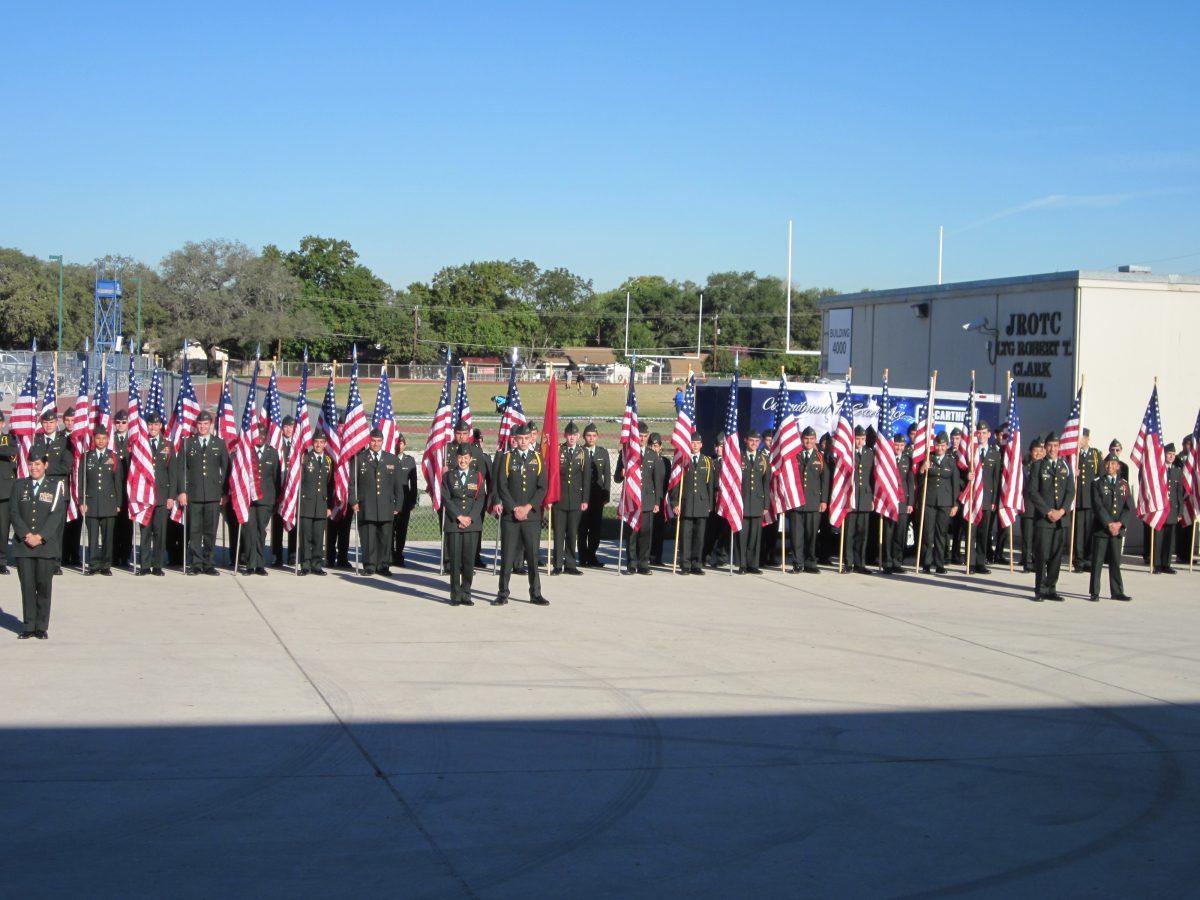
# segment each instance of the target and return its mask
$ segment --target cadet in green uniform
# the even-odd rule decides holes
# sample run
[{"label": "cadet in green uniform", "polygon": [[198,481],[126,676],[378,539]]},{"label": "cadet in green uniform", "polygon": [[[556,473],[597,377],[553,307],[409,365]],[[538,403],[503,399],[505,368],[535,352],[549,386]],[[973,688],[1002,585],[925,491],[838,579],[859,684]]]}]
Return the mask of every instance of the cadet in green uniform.
[{"label": "cadet in green uniform", "polygon": [[180,492],[176,501],[187,510],[188,545],[185,563],[189,575],[205,574],[214,576],[218,574],[214,564],[216,536],[221,509],[226,503],[226,482],[229,465],[229,458],[225,442],[211,433],[212,415],[206,410],[199,413],[196,426],[198,432],[188,438],[181,453],[176,458],[176,472],[172,482]]},{"label": "cadet in green uniform", "polygon": [[[628,528],[626,549],[628,574],[651,575],[650,562],[654,516],[660,512],[663,493],[662,468],[659,457],[650,446],[650,435],[647,423],[639,422],[638,426],[642,449],[642,460],[640,469],[641,485],[641,505],[639,527],[635,532]],[[624,455],[619,458],[614,480],[620,484],[624,479]]]},{"label": "cadet in green uniform", "polygon": [[597,557],[601,539],[604,509],[609,501],[612,480],[609,454],[607,450],[598,446],[598,434],[595,424],[589,423],[583,430],[583,452],[589,463],[587,498],[587,508],[581,513],[578,544],[580,564],[585,567],[600,568],[605,565]]},{"label": "cadet in green uniform", "polygon": [[[670,458],[662,453],[663,442],[660,433],[651,432],[649,436],[649,446],[658,461],[658,483],[662,486],[659,498],[660,513],[665,513],[666,493],[666,486],[669,482],[672,463]],[[664,514],[656,514],[652,519],[650,564],[662,567],[664,547],[666,536],[666,522]]]},{"label": "cadet in green uniform", "polygon": [[148,445],[153,465],[155,484],[155,506],[149,523],[141,529],[140,536],[139,566],[135,573],[138,577],[150,574],[164,576],[163,566],[166,559],[166,523],[169,511],[174,507],[175,488],[173,483],[174,457],[170,441],[162,436],[162,418],[157,412],[147,415]]},{"label": "cadet in green uniform", "polygon": [[510,578],[517,558],[523,559],[527,568],[530,602],[536,605],[548,605],[548,601],[541,595],[538,561],[542,506],[546,492],[546,475],[543,460],[538,452],[530,448],[531,441],[530,430],[527,425],[519,425],[511,431],[516,447],[500,454],[496,461],[497,496],[502,508],[501,529],[502,559],[498,593],[491,605],[502,605],[508,602]]},{"label": "cadet in green uniform", "polygon": [[893,450],[896,456],[900,487],[897,520],[893,521],[887,517],[883,517],[883,569],[886,574],[902,574],[906,571],[903,566],[906,551],[907,534],[916,494],[915,478],[912,467],[912,445],[906,444],[904,432],[896,432],[893,437]]},{"label": "cadet in green uniform", "polygon": [[1025,504],[1033,507],[1036,514],[1034,529],[1035,555],[1035,602],[1047,599],[1060,601],[1064,599],[1056,589],[1063,553],[1067,539],[1069,521],[1067,517],[1074,495],[1074,479],[1068,463],[1058,457],[1059,440],[1053,432],[1044,438],[1046,457],[1031,467],[1030,476],[1025,488]]},{"label": "cadet in green uniform", "polygon": [[[69,480],[73,466],[73,455],[67,435],[58,429],[58,418],[55,411],[49,409],[41,415],[42,431],[35,435],[29,451],[30,455],[45,456],[47,460],[45,477],[62,482],[65,489],[69,489]],[[63,532],[56,536],[55,544],[57,553],[55,574],[62,574],[61,569],[63,557]],[[61,527],[65,528],[65,513]]]},{"label": "cadet in green uniform", "polygon": [[564,430],[564,441],[559,448],[559,477],[560,499],[552,504],[553,535],[553,551],[551,575],[557,575],[564,571],[572,575],[580,575],[576,553],[578,542],[578,532],[581,515],[586,511],[590,476],[590,465],[586,456],[578,445],[578,427],[570,420]]},{"label": "cadet in green uniform", "polygon": [[[486,489],[486,500],[490,509],[494,504],[493,463],[479,444],[473,438],[471,426],[466,420],[462,419],[455,423],[454,432],[455,439],[448,449],[448,465],[456,461],[459,448],[466,447],[472,460],[472,470],[483,473]],[[405,495],[407,504],[411,493],[412,506],[416,505],[417,493],[416,466],[413,462],[411,477],[411,488],[406,487]],[[481,552],[482,534],[476,544],[475,566],[483,568]],[[399,543],[400,554],[398,563],[394,558],[395,565],[403,566],[403,544]],[[408,515],[401,513],[407,530]],[[402,537],[397,533],[397,542],[402,541]],[[405,456],[401,456],[401,465],[404,465]],[[397,520],[397,530],[399,530],[400,516]]]},{"label": "cadet in green uniform", "polygon": [[1161,529],[1155,550],[1155,565],[1157,572],[1165,574],[1175,574],[1176,572],[1171,563],[1174,552],[1176,536],[1182,513],[1183,494],[1182,477],[1182,469],[1174,464],[1176,457],[1176,446],[1172,443],[1167,443],[1164,448],[1167,488],[1165,496],[1166,504],[1166,519]]},{"label": "cadet in green uniform", "polygon": [[[114,521],[113,542],[113,563],[122,568],[128,567],[132,551],[133,533],[133,523],[128,514],[127,482],[122,478],[120,500],[117,514]],[[128,410],[122,409],[113,416],[113,433],[110,440],[110,448],[117,457],[124,471],[128,471],[130,460],[128,425]]]},{"label": "cadet in green uniform", "polygon": [[922,488],[925,501],[923,513],[925,518],[924,535],[924,546],[922,550],[922,571],[928,575],[932,565],[938,574],[946,574],[947,537],[949,525],[958,512],[958,498],[961,488],[961,475],[955,459],[948,452],[949,441],[945,433],[941,431],[935,438],[931,456],[927,457],[922,467],[926,484]]},{"label": "cadet in green uniform", "polygon": [[759,448],[760,437],[756,431],[749,431],[745,438],[745,450],[743,454],[741,488],[742,492],[743,518],[741,530],[737,533],[735,542],[736,552],[734,558],[738,566],[738,572],[756,574],[762,571],[759,567],[761,546],[762,516],[765,508],[770,474],[768,457]]},{"label": "cadet in green uniform", "polygon": [[1001,458],[998,448],[990,443],[990,425],[981,419],[976,426],[977,455],[973,467],[973,473],[968,471],[967,480],[971,481],[972,477],[981,480],[983,489],[981,518],[979,523],[973,527],[972,572],[989,575],[990,570],[987,565],[992,545],[991,539],[997,496],[1000,490],[1001,474]]},{"label": "cadet in green uniform", "polygon": [[723,568],[729,563],[730,543],[730,531],[728,521],[718,512],[717,505],[720,491],[721,473],[724,461],[724,450],[725,436],[723,432],[718,432],[714,439],[715,479],[714,500],[713,509],[706,523],[703,553],[704,565],[713,568]]},{"label": "cadet in green uniform", "polygon": [[712,459],[702,453],[702,437],[697,431],[690,435],[691,458],[681,484],[681,502],[675,503],[675,514],[680,517],[680,546],[678,552],[678,573],[685,575],[690,574],[703,575],[704,538],[707,519],[714,507],[717,471]]},{"label": "cadet in green uniform", "polygon": [[1081,433],[1076,466],[1076,481],[1073,562],[1074,567],[1081,571],[1090,571],[1091,537],[1094,530],[1093,525],[1092,484],[1101,473],[1101,456],[1098,450],[1090,447],[1090,429],[1084,428]]},{"label": "cadet in green uniform", "polygon": [[470,451],[470,442],[456,444],[455,466],[443,474],[442,493],[444,515],[444,529],[448,543],[447,552],[450,563],[450,606],[472,605],[471,592],[477,546],[480,539],[487,498],[486,481],[483,470],[478,467]]},{"label": "cadet in green uniform", "polygon": [[1113,600],[1128,601],[1133,599],[1124,592],[1120,568],[1121,557],[1127,522],[1134,510],[1128,483],[1120,478],[1120,459],[1111,453],[1104,461],[1104,473],[1090,484],[1091,506],[1095,516],[1092,539],[1089,600],[1098,601],[1103,566],[1108,563],[1110,594]]},{"label": "cadet in green uniform", "polygon": [[[951,564],[959,564],[962,560],[962,545],[966,534],[965,509],[961,509],[962,515],[957,512],[951,515],[948,527],[948,535],[950,547],[949,557]],[[956,427],[951,430],[949,443],[950,455],[955,458],[957,465],[958,449],[963,438],[963,431]],[[965,472],[961,477],[965,480]]]},{"label": "cadet in green uniform", "polygon": [[0,453],[0,574],[9,574],[8,566],[9,542],[11,527],[9,507],[16,475],[16,442],[7,425],[3,412],[0,412]]},{"label": "cadet in green uniform", "polygon": [[[1194,545],[1194,535],[1195,523],[1185,523],[1181,520],[1177,526],[1176,541],[1176,560],[1182,565],[1187,565],[1192,562],[1192,549]],[[1193,435],[1189,433],[1181,439],[1181,452],[1176,456],[1175,465],[1181,472],[1186,472],[1195,449]]]},{"label": "cadet in green uniform", "polygon": [[[61,543],[62,551],[62,564],[69,566],[79,566],[81,559],[80,555],[82,542],[81,537],[84,520],[82,515],[76,515],[74,519],[68,518],[64,526],[63,539]],[[76,471],[78,460],[71,438],[74,419],[74,408],[70,406],[62,412],[62,419],[63,427],[60,433],[64,436],[67,448],[72,452],[72,458],[71,470],[73,478]],[[71,510],[68,506],[68,517]]]},{"label": "cadet in green uniform", "polygon": [[[1024,508],[1020,514],[1019,518],[1021,529],[1022,569],[1023,573],[1032,573],[1036,572],[1035,561],[1034,544],[1035,522],[1037,517],[1036,510],[1029,504],[1023,504]],[[1029,484],[1030,472],[1033,464],[1044,458],[1045,454],[1044,446],[1040,438],[1036,438],[1030,444],[1029,453],[1023,464],[1023,484]]]},{"label": "cadet in green uniform", "polygon": [[31,454],[29,460],[30,476],[17,480],[9,503],[11,520],[16,540],[13,551],[20,581],[23,605],[23,630],[17,637],[47,639],[52,595],[52,582],[60,552],[59,541],[67,504],[67,487],[64,481],[47,476],[49,460],[46,454]]},{"label": "cadet in green uniform", "polygon": [[93,431],[94,448],[88,451],[80,461],[78,477],[81,497],[80,512],[85,516],[88,538],[86,575],[98,573],[107,576],[112,575],[114,530],[120,507],[122,487],[125,483],[124,467],[116,453],[108,448],[109,437],[107,429],[99,424]]},{"label": "cadet in green uniform", "polygon": [[278,451],[267,443],[267,424],[260,424],[254,440],[254,463],[261,496],[250,504],[247,520],[239,530],[241,563],[244,573],[264,576],[268,575],[265,565],[265,547],[268,527],[277,502],[282,475]]},{"label": "cadet in green uniform", "polygon": [[326,524],[331,516],[334,500],[331,461],[325,452],[327,435],[318,429],[313,435],[311,448],[305,452],[302,465],[297,514],[299,575],[324,575],[325,539]]},{"label": "cadet in green uniform", "polygon": [[[762,566],[773,568],[779,565],[778,555],[779,547],[779,527],[778,518],[768,523],[764,524],[761,529],[760,536],[761,543],[760,562]],[[775,436],[774,429],[766,428],[761,431],[761,452],[770,462]],[[769,471],[768,476],[768,496],[764,508],[764,519],[769,508],[770,502],[770,489],[771,475]]]},{"label": "cadet in green uniform", "polygon": [[370,431],[369,445],[366,451],[358,455],[355,462],[355,476],[352,480],[350,502],[352,511],[357,514],[365,560],[363,575],[390,575],[393,522],[403,503],[402,487],[398,477],[398,461],[395,455],[382,449],[383,435],[380,429]]},{"label": "cadet in green uniform", "polygon": [[[281,443],[279,451],[281,476],[280,481],[280,492],[289,470],[291,455],[295,447],[295,419],[291,416],[284,416],[281,421]],[[280,512],[281,502],[271,518],[271,544],[273,556],[272,568],[283,568],[285,559],[283,519]],[[286,558],[295,565],[296,559],[296,533],[294,527],[286,533]]]},{"label": "cadet in green uniform", "polygon": [[400,508],[394,519],[392,536],[391,557],[392,564],[401,568],[405,567],[404,555],[412,510],[416,507],[418,500],[417,468],[414,458],[406,452],[407,443],[404,434],[398,433],[396,437],[397,450],[395,455],[397,459],[396,477],[401,491],[401,503]]},{"label": "cadet in green uniform", "polygon": [[847,556],[845,571],[861,574],[871,574],[866,565],[866,541],[870,526],[874,496],[874,450],[865,447],[866,433],[862,426],[856,426],[854,433],[853,485],[853,501],[843,523]]},{"label": "cadet in green uniform", "polygon": [[790,513],[787,528],[799,537],[802,552],[793,558],[793,573],[802,570],[811,574],[819,574],[817,542],[822,516],[827,510],[829,491],[829,476],[823,455],[817,448],[817,434],[811,426],[802,431],[802,449],[796,460],[800,481],[804,494],[804,502],[799,509]]}]

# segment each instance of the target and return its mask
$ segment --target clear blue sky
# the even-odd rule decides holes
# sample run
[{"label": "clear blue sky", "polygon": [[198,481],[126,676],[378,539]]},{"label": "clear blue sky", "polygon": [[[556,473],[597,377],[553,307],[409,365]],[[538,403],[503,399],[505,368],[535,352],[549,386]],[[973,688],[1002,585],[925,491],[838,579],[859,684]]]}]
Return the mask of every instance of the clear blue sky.
[{"label": "clear blue sky", "polygon": [[0,85],[4,140],[0,142],[0,245],[84,263],[107,252],[126,252],[153,263],[186,240],[223,237],[290,248],[309,232],[348,239],[372,268],[398,287],[471,259],[519,257],[580,272],[603,290],[636,273],[701,280],[711,271],[737,269],[784,275],[786,220],[795,219],[795,281],[850,290],[928,283],[934,279],[937,225],[946,225],[946,281],[1189,256],[1155,265],[1161,271],[1200,271],[1200,77],[1196,68],[1197,4],[1056,3],[1052,4],[904,4],[694,3],[513,4],[243,3],[12,4],[4,15],[5,57]]}]

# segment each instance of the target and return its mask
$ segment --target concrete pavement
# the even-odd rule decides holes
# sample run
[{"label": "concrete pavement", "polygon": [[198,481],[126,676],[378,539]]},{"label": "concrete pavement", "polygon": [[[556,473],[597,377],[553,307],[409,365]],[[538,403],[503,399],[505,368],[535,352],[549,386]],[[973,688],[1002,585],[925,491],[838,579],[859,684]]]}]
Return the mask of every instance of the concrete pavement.
[{"label": "concrete pavement", "polygon": [[[7,896],[172,896],[639,897],[1187,894],[1195,890],[1200,829],[1200,575],[1150,576],[1130,567],[1125,581],[1134,603],[1087,603],[1085,575],[1063,575],[1066,603],[1031,604],[1028,576],[878,577],[792,574],[619,577],[611,570],[542,580],[551,607],[485,605],[496,579],[479,573],[475,608],[449,608],[428,547],[394,579],[255,577],[84,578],[72,572],[57,580],[50,641],[0,641],[1,883]],[[21,607],[15,574],[0,582],[0,626],[13,629]]]}]

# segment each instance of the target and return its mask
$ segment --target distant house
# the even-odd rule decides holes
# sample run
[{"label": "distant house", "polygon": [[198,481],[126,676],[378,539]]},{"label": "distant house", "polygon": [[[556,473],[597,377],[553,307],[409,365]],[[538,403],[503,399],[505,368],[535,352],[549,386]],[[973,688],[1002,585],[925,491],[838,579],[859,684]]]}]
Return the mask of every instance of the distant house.
[{"label": "distant house", "polygon": [[477,380],[495,379],[500,377],[503,361],[498,357],[462,357],[461,361],[467,368],[468,377]]}]

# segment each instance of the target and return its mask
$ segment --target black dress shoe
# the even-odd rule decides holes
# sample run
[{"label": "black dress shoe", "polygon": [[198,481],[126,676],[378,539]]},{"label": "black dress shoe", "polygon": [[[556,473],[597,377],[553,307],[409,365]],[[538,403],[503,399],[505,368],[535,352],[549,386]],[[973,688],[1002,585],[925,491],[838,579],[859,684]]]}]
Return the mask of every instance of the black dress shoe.
[{"label": "black dress shoe", "polygon": [[853,566],[853,571],[858,574],[868,575],[871,574],[871,570],[864,566]]},{"label": "black dress shoe", "polygon": [[1031,599],[1032,602],[1043,602],[1044,599],[1042,595],[1036,593]]},{"label": "black dress shoe", "polygon": [[89,568],[84,571],[84,576],[92,576],[97,574],[97,570]]},{"label": "black dress shoe", "polygon": [[386,577],[391,577],[392,574],[389,567],[384,567],[377,570],[377,574]]},{"label": "black dress shoe", "polygon": [[907,569],[902,566],[897,565],[892,567],[891,572],[893,574],[907,574]]},{"label": "black dress shoe", "polygon": [[1160,572],[1164,574],[1176,574],[1177,570],[1170,566],[1167,566],[1160,569]]},{"label": "black dress shoe", "polygon": [[592,567],[597,568],[604,568],[606,564],[604,562],[597,560],[592,560]]},{"label": "black dress shoe", "polygon": [[45,630],[38,630],[33,633],[35,638],[42,640],[48,640],[48,632]]},{"label": "black dress shoe", "polygon": [[1064,596],[1060,594],[1056,591],[1053,591],[1046,594],[1046,599],[1060,602],[1065,600]]},{"label": "black dress shoe", "polygon": [[460,601],[457,599],[451,599],[448,605],[455,607],[460,606]]},{"label": "black dress shoe", "polygon": [[562,574],[562,569],[558,567],[553,567],[549,574],[552,576],[558,576]]},{"label": "black dress shoe", "polygon": [[944,566],[937,566],[935,570],[937,574],[942,575],[947,574],[948,569]]},{"label": "black dress shoe", "polygon": [[284,568],[284,565],[282,561],[276,561],[271,564],[271,568],[280,569]]},{"label": "black dress shoe", "polygon": [[544,606],[549,606],[549,601],[541,595],[539,595],[531,598],[529,602],[533,605]]},{"label": "black dress shoe", "polygon": [[17,638],[22,640],[29,639],[34,637],[34,631],[24,631],[17,634]]},{"label": "black dress shoe", "polygon": [[927,574],[925,575],[931,574],[931,566],[922,566],[921,569],[922,574]]},{"label": "black dress shoe", "polygon": [[324,576],[327,574],[324,568],[316,568],[312,570],[312,574],[318,576]]},{"label": "black dress shoe", "polygon": [[194,568],[189,568],[186,573],[189,576],[195,576],[201,574],[201,570]]},{"label": "black dress shoe", "polygon": [[740,566],[736,568],[737,575],[738,574],[745,574],[747,570],[746,569],[745,567]]},{"label": "black dress shoe", "polygon": [[254,574],[261,576],[267,576],[268,574],[266,568],[261,566],[254,569]]},{"label": "black dress shoe", "polygon": [[498,596],[489,602],[493,606],[499,606],[507,604],[509,602],[507,596]]},{"label": "black dress shoe", "polygon": [[990,574],[990,569],[985,565],[977,565],[973,567],[973,572],[980,574]]},{"label": "black dress shoe", "polygon": [[801,566],[793,565],[791,568],[791,573],[796,574],[801,573],[803,570]]},{"label": "black dress shoe", "polygon": [[148,570],[142,568],[138,568],[133,574],[138,577],[143,576],[150,574]]},{"label": "black dress shoe", "polygon": [[375,569],[372,567],[362,567],[361,574],[365,576],[373,576],[375,573]]},{"label": "black dress shoe", "polygon": [[[514,567],[513,574],[524,576],[528,574],[527,566],[522,566],[518,567]],[[448,569],[443,574],[449,574]]]},{"label": "black dress shoe", "polygon": [[691,569],[691,574],[704,576],[706,574],[701,567],[697,566]]},{"label": "black dress shoe", "polygon": [[159,567],[156,567],[151,571],[154,576],[162,577],[166,575],[163,569]]},{"label": "black dress shoe", "polygon": [[0,575],[5,575],[9,574],[9,569],[7,565],[0,565]]},{"label": "black dress shoe", "polygon": [[309,571],[305,569],[300,569],[297,573],[297,575],[301,577],[309,575]]},{"label": "black dress shoe", "polygon": [[814,565],[806,565],[804,568],[804,572],[810,574],[820,574],[820,570],[818,566]]},{"label": "black dress shoe", "polygon": [[757,566],[746,569],[749,574],[761,574],[762,570]]},{"label": "black dress shoe", "polygon": [[1098,602],[1100,598],[1098,594],[1090,594],[1088,599],[1093,602]]},{"label": "black dress shoe", "polygon": [[1121,593],[1123,594],[1116,594],[1112,596],[1112,600],[1123,601],[1131,601],[1133,598],[1129,595]]},{"label": "black dress shoe", "polygon": [[679,568],[676,574],[681,575],[690,575],[690,569],[684,568]]},{"label": "black dress shoe", "polygon": [[54,572],[56,576],[64,574],[61,566],[57,566]]},{"label": "black dress shoe", "polygon": [[579,576],[583,574],[579,568],[569,568],[564,570],[566,575]]},{"label": "black dress shoe", "polygon": [[653,574],[650,568],[640,568],[637,570],[637,574],[642,575],[649,576]]},{"label": "black dress shoe", "polygon": [[111,568],[105,568],[100,570],[99,574],[103,576],[107,576],[111,577],[113,575]]},{"label": "black dress shoe", "polygon": [[474,604],[472,600],[468,596],[460,601],[461,605],[466,606],[473,606]]}]

